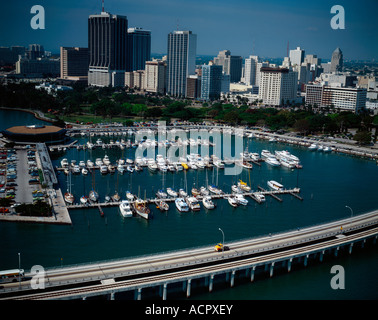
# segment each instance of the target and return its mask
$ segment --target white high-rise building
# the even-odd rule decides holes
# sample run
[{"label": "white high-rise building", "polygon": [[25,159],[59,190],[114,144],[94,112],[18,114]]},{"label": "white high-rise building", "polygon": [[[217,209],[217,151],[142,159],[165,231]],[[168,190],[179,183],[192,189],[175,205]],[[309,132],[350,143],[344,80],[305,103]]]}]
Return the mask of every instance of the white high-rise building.
[{"label": "white high-rise building", "polygon": [[304,61],[304,57],[305,51],[303,50],[299,47],[298,47],[294,50],[290,50],[290,55],[289,55],[291,63],[293,66],[296,65],[300,66]]},{"label": "white high-rise building", "polygon": [[260,75],[261,75],[260,71],[262,67],[267,67],[269,66],[269,62],[258,62],[257,65],[256,74],[255,85],[258,86],[259,86],[260,82]]},{"label": "white high-rise building", "polygon": [[189,75],[195,75],[195,69],[196,49],[197,41],[197,35],[192,33],[191,31],[175,31],[168,34],[167,73],[167,93],[174,96],[186,96],[186,80]]},{"label": "white high-rise building", "polygon": [[159,93],[165,93],[166,87],[166,63],[160,60],[154,60],[152,61],[146,61],[145,66],[145,87],[146,91],[150,92]]},{"label": "white high-rise building", "polygon": [[280,68],[262,67],[260,71],[261,73],[259,91],[259,100],[263,100],[263,103],[267,105],[273,105],[277,106],[288,101],[294,101],[297,96],[297,85],[298,73],[286,68]]},{"label": "white high-rise building", "polygon": [[248,85],[256,85],[256,75],[258,60],[258,56],[255,56],[251,55],[250,57],[245,59],[245,63],[244,72],[245,83]]}]

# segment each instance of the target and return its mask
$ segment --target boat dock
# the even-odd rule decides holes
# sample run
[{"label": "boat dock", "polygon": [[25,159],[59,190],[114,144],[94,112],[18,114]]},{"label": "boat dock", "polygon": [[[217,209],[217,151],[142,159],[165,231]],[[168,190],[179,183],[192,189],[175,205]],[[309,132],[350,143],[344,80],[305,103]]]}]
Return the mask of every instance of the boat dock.
[{"label": "boat dock", "polygon": [[[283,200],[276,195],[290,194],[298,199],[303,200],[298,194],[301,190],[298,188],[279,190],[273,190],[271,191],[258,187],[262,191],[250,192],[243,192],[242,195],[251,197],[255,201],[261,203],[256,196],[256,193],[261,194],[265,196],[271,196],[278,201],[282,202]],[[67,209],[76,209],[95,208],[110,207],[119,206],[122,201],[111,201],[107,202],[97,203],[90,202],[83,204],[75,204],[67,205]],[[157,205],[159,201],[169,202],[173,202],[177,199],[174,197],[170,197],[168,198],[153,198],[145,200],[147,204],[153,204]],[[213,199],[228,199],[226,198],[236,195],[234,194],[228,194],[222,193],[220,194],[213,194],[207,195]],[[195,198],[200,201],[202,200],[204,196],[199,195]],[[129,200],[130,204],[132,204],[135,202]]]}]

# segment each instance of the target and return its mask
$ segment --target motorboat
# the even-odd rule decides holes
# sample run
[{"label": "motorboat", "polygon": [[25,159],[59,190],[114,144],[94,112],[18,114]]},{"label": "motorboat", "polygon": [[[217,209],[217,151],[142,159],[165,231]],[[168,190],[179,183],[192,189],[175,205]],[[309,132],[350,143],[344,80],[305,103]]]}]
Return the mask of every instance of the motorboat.
[{"label": "motorboat", "polygon": [[185,190],[181,188],[179,190],[179,195],[180,197],[184,197],[184,198],[188,196],[187,192],[185,192]]},{"label": "motorboat", "polygon": [[80,167],[78,166],[80,165],[74,165],[73,169],[73,173],[75,174],[79,174],[81,171]]},{"label": "motorboat", "polygon": [[108,166],[104,165],[102,165],[101,167],[100,165],[100,170],[101,174],[105,174],[108,173]]},{"label": "motorboat", "polygon": [[161,199],[166,199],[168,196],[166,192],[162,189],[161,189],[157,191],[156,196]]},{"label": "motorboat", "polygon": [[269,157],[265,158],[265,162],[270,165],[273,166],[280,166],[280,162],[273,156],[274,157]]},{"label": "motorboat", "polygon": [[193,187],[191,191],[192,195],[195,197],[199,195],[200,195],[200,191],[196,188]]},{"label": "motorboat", "polygon": [[88,168],[92,168],[94,165],[93,161],[89,160],[87,160],[87,166]]},{"label": "motorboat", "polygon": [[102,166],[103,164],[103,160],[102,162],[101,158],[97,158],[95,161],[95,165],[98,167]]},{"label": "motorboat", "polygon": [[68,167],[69,165],[68,161],[65,157],[64,159],[62,159],[61,163],[61,167],[64,168]]},{"label": "motorboat", "polygon": [[199,211],[200,209],[200,205],[197,199],[193,196],[194,197],[188,197],[187,196],[186,201],[190,209],[194,211]]},{"label": "motorboat", "polygon": [[237,194],[236,193],[235,198],[238,204],[244,205],[245,206],[248,204],[248,200],[244,198],[245,197],[241,194]]},{"label": "motorboat", "polygon": [[295,168],[296,166],[296,164],[292,161],[291,161],[288,159],[284,157],[279,160],[279,161],[282,166],[288,168]]},{"label": "motorboat", "polygon": [[110,196],[108,195],[106,195],[105,198],[105,203],[110,203],[112,200]]},{"label": "motorboat", "polygon": [[324,148],[323,146],[323,152],[331,152],[332,150],[329,146],[325,146]]},{"label": "motorboat", "polygon": [[214,209],[215,207],[215,205],[210,196],[205,196],[204,198],[203,196],[202,202],[205,208],[208,209]]},{"label": "motorboat", "polygon": [[214,161],[213,162],[214,166],[216,166],[218,168],[223,169],[225,167],[224,163],[220,160],[216,160]]},{"label": "motorboat", "polygon": [[133,214],[131,209],[130,204],[128,200],[123,200],[119,206],[120,211],[122,216],[125,217],[132,217]]},{"label": "motorboat", "polygon": [[234,207],[237,207],[238,205],[238,203],[234,196],[229,196],[227,199],[229,204]]},{"label": "motorboat", "polygon": [[108,164],[108,170],[110,173],[114,173],[115,171],[115,167],[114,166],[110,164],[109,166]]},{"label": "motorboat", "polygon": [[177,210],[181,212],[187,212],[189,211],[189,207],[187,203],[185,202],[184,198],[176,198],[175,203]]},{"label": "motorboat", "polygon": [[112,200],[115,202],[119,202],[121,198],[117,191],[116,191],[114,195],[112,196]]},{"label": "motorboat", "polygon": [[150,209],[148,207],[146,201],[145,201],[141,199],[137,199],[134,203],[134,208],[137,214],[145,219],[150,219],[151,215]]},{"label": "motorboat", "polygon": [[200,189],[200,194],[203,196],[207,196],[209,195],[209,191],[206,187],[202,186]]},{"label": "motorboat", "polygon": [[209,191],[214,194],[221,194],[222,192],[221,190],[214,185],[209,185],[211,186],[208,186]]},{"label": "motorboat", "polygon": [[126,197],[129,201],[133,201],[135,197],[130,191],[126,191]]},{"label": "motorboat", "polygon": [[312,144],[307,148],[312,151],[319,149],[318,148],[318,146],[316,144]]},{"label": "motorboat", "polygon": [[265,200],[265,195],[259,192],[255,192],[257,193],[254,193],[254,196],[259,203],[264,202],[265,202],[266,198]]},{"label": "motorboat", "polygon": [[167,211],[169,210],[169,206],[167,202],[161,200],[157,202],[157,208],[162,211]]},{"label": "motorboat", "polygon": [[242,193],[243,191],[240,187],[236,185],[232,185],[231,188],[232,192],[235,193]]},{"label": "motorboat", "polygon": [[156,163],[154,162],[156,161],[149,161],[147,166],[148,166],[149,171],[152,172],[156,172],[158,168]]},{"label": "motorboat", "polygon": [[167,188],[167,192],[169,196],[173,197],[177,197],[178,195],[178,193],[174,190],[171,188]]},{"label": "motorboat", "polygon": [[127,166],[127,171],[131,173],[133,173],[134,172],[134,168],[130,165]]},{"label": "motorboat", "polygon": [[83,175],[87,175],[88,174],[88,170],[86,168],[82,168],[81,171],[81,172]]},{"label": "motorboat", "polygon": [[266,158],[273,157],[275,156],[269,151],[267,150],[262,150],[261,153],[261,157],[264,161]]},{"label": "motorboat", "polygon": [[241,190],[245,192],[249,192],[251,191],[251,187],[246,184],[248,183],[246,183],[241,180],[240,179],[237,186],[241,189]]},{"label": "motorboat", "polygon": [[103,159],[103,163],[106,165],[110,165],[110,161],[108,156],[106,154]]},{"label": "motorboat", "polygon": [[283,185],[277,182],[278,181],[271,180],[267,182],[268,186],[273,190],[283,190]]},{"label": "motorboat", "polygon": [[119,173],[123,174],[125,170],[124,165],[120,164],[118,164],[117,169]]}]

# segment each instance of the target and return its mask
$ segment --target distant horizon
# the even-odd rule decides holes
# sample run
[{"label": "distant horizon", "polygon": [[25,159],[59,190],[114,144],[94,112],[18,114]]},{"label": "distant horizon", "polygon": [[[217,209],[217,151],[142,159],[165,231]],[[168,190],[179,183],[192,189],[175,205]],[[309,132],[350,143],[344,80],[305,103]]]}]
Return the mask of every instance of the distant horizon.
[{"label": "distant horizon", "polygon": [[[150,0],[141,0],[137,2],[130,0],[105,0],[105,11],[115,14],[127,16],[129,27],[139,27],[151,31],[151,50],[156,53],[167,51],[167,38],[169,33],[175,30],[190,30],[197,35],[197,55],[217,55],[219,51],[227,49],[234,55],[245,57],[256,55],[260,57],[282,58],[287,56],[287,51],[300,47],[305,50],[305,54],[315,54],[324,61],[330,59],[335,48],[340,47],[344,55],[344,60],[378,61],[378,43],[375,31],[378,27],[378,22],[375,16],[378,8],[378,1],[362,0],[357,4],[352,0],[342,0],[342,5],[345,10],[345,29],[332,29],[330,22],[333,15],[329,12],[335,4],[335,0],[321,0],[314,2],[295,0],[282,1],[276,0],[236,0],[231,3],[226,0],[190,0],[162,0],[158,3]],[[0,46],[25,45],[38,43],[44,46],[45,50],[58,54],[60,46],[81,47],[88,47],[88,16],[101,13],[101,0],[57,1],[41,0],[37,3],[45,9],[45,30],[32,30],[30,23],[34,15],[30,11],[35,2],[31,0],[24,0],[22,4],[15,2],[8,2],[3,5],[5,13],[0,21],[0,28],[8,31],[3,33]]]}]

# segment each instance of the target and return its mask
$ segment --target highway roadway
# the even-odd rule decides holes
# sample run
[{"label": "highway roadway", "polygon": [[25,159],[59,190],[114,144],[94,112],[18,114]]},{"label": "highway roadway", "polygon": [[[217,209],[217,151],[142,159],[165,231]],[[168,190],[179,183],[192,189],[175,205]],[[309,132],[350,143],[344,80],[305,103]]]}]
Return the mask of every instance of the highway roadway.
[{"label": "highway roadway", "polygon": [[[70,298],[97,294],[136,289],[141,287],[159,285],[169,282],[179,281],[232,271],[289,259],[335,248],[378,235],[378,210],[372,212],[337,221],[277,234],[227,243],[229,250],[222,252],[215,252],[212,246],[198,248],[114,261],[46,270],[45,284],[47,289],[38,291],[30,289],[30,280],[21,281],[21,290],[19,283],[3,284],[4,288],[0,292],[0,299],[53,299]],[[26,273],[27,278],[33,276]]]}]

